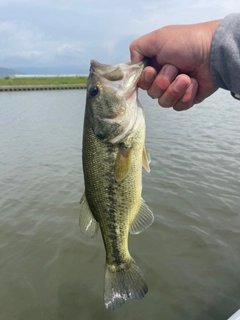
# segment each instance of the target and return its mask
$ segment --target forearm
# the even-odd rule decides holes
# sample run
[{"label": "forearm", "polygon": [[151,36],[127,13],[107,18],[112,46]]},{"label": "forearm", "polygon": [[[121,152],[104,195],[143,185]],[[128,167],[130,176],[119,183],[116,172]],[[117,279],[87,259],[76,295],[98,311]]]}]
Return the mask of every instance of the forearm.
[{"label": "forearm", "polygon": [[231,14],[224,18],[219,25],[216,30],[213,37],[211,46],[210,57],[210,68],[213,80],[216,86],[221,88],[226,89],[232,92],[240,94],[240,14]]}]

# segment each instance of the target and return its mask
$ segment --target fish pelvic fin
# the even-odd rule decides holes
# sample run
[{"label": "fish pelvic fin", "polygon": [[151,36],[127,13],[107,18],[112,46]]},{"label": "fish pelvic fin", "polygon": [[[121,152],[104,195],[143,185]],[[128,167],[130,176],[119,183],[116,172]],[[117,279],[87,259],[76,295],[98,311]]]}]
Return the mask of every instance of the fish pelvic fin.
[{"label": "fish pelvic fin", "polygon": [[130,257],[130,261],[123,266],[119,267],[113,266],[106,263],[105,268],[105,280],[104,297],[104,301],[105,307],[107,311],[112,311],[116,309],[121,307],[127,300],[131,299],[135,299],[139,300],[143,298],[148,291],[148,287],[146,282],[142,273],[138,267],[135,261]]},{"label": "fish pelvic fin", "polygon": [[82,234],[88,238],[94,238],[97,233],[99,228],[99,224],[98,223],[93,216],[93,215],[90,209],[86,198],[85,193],[84,193],[80,201],[81,206],[80,210],[79,223],[80,230]]},{"label": "fish pelvic fin", "polygon": [[141,205],[139,211],[132,222],[129,228],[129,232],[132,234],[138,234],[145,230],[146,229],[153,223],[154,219],[153,213],[152,212],[149,208],[146,203],[142,198],[141,201]]}]

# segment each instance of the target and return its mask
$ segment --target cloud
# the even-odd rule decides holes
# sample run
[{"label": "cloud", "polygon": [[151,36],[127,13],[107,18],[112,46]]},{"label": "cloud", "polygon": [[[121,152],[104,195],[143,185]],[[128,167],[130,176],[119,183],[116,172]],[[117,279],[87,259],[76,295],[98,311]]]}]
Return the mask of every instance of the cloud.
[{"label": "cloud", "polygon": [[58,47],[56,51],[58,56],[70,56],[77,55],[81,52],[83,52],[83,48],[82,44],[68,44],[66,43]]},{"label": "cloud", "polygon": [[20,24],[9,21],[0,22],[0,35],[1,41],[0,62],[6,64],[7,64],[8,59],[11,64],[14,61],[22,62],[26,63],[26,61],[38,60],[44,56],[44,52],[42,44],[46,41],[47,38],[45,38],[43,33],[37,29],[31,26],[24,23],[20,23]]},{"label": "cloud", "polygon": [[36,59],[37,58],[42,57],[43,54],[44,53],[36,50],[32,50],[34,51],[26,51],[26,52],[24,51],[20,52],[17,56],[22,58],[26,60]]},{"label": "cloud", "polygon": [[240,5],[238,1],[234,0],[227,0],[229,1],[223,0],[198,0],[191,4],[190,7],[195,8],[209,8],[218,7],[224,10],[228,10],[225,12],[235,12],[239,11],[240,7]]},{"label": "cloud", "polygon": [[77,60],[80,59],[80,55],[83,51],[83,45],[81,42],[63,43],[59,40],[56,40],[42,31],[32,25],[24,23],[17,23],[8,21],[0,23],[0,35],[2,48],[0,52],[0,64],[8,67],[15,66],[19,67],[28,66],[54,66],[61,63],[61,65],[64,63],[70,65],[74,63],[77,65]]},{"label": "cloud", "polygon": [[7,67],[29,66],[86,65],[87,70],[90,59],[94,58],[105,63],[118,63],[129,59],[129,44],[136,37],[168,24],[176,24],[195,23],[223,17],[229,13],[240,11],[240,1],[230,0],[198,0],[194,2],[190,0],[160,0],[136,1],[122,0],[118,2],[107,0],[57,0],[0,0],[0,37],[1,41],[0,66]]}]

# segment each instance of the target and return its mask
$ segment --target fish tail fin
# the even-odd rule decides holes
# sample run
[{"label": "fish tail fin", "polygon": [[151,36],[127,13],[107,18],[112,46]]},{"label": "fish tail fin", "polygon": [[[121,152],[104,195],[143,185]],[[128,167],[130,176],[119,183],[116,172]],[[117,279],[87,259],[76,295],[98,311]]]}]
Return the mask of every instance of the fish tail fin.
[{"label": "fish tail fin", "polygon": [[136,263],[131,257],[129,262],[122,266],[116,266],[105,264],[105,277],[104,300],[105,308],[109,311],[119,308],[124,304],[126,300],[131,299],[142,299],[148,291],[147,285],[143,275]]}]

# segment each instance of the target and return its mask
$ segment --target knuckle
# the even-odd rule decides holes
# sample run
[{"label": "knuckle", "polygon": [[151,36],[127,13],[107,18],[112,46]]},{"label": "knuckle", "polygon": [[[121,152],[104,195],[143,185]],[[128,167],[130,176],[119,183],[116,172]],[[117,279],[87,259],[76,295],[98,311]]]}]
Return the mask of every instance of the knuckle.
[{"label": "knuckle", "polygon": [[161,75],[158,75],[153,82],[150,87],[148,91],[149,96],[153,98],[153,99],[160,98],[161,98],[168,89],[170,82],[165,80]]},{"label": "knuckle", "polygon": [[166,107],[166,108],[171,107],[175,105],[179,99],[179,95],[175,92],[173,91],[171,92],[167,92],[161,97],[160,97],[158,101],[161,106]]},{"label": "knuckle", "polygon": [[158,101],[159,105],[165,108],[169,108],[173,106],[173,103],[171,103],[167,100],[159,98]]},{"label": "knuckle", "polygon": [[159,92],[163,93],[164,92],[166,91],[171,83],[171,81],[167,79],[166,79],[160,74],[159,73],[154,82],[154,83],[157,88],[158,88]]},{"label": "knuckle", "polygon": [[148,95],[152,98],[154,99],[159,98],[162,96],[164,91],[160,90],[159,88],[154,85],[153,85],[149,88],[148,93]]},{"label": "knuckle", "polygon": [[186,110],[190,108],[194,105],[193,100],[193,99],[188,100],[184,99],[182,99],[178,101],[173,107],[173,109],[177,111],[181,111]]}]

